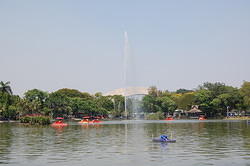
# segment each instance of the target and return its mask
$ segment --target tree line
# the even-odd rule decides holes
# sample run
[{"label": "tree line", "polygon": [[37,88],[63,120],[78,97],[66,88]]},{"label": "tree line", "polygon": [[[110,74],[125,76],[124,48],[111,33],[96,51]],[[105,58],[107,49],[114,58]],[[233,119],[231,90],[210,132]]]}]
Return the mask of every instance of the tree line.
[{"label": "tree line", "polygon": [[157,90],[157,87],[150,87],[148,95],[144,97],[143,102],[143,107],[146,112],[161,112],[165,114],[172,114],[177,109],[185,110],[189,110],[194,105],[198,105],[200,110],[202,110],[205,115],[209,117],[227,116],[227,111],[232,111],[245,112],[250,111],[250,82],[244,81],[241,87],[239,88],[228,86],[223,83],[218,82],[214,83],[210,83],[208,82],[204,83],[194,90],[178,89],[177,91],[173,92]]},{"label": "tree line", "polygon": [[17,119],[23,116],[29,115],[33,116],[38,115],[50,116],[51,118],[62,117],[80,117],[88,115],[89,116],[102,116],[106,117],[111,114],[114,117],[120,117],[124,111],[124,97],[119,95],[113,96],[103,96],[100,92],[93,95],[86,92],[81,92],[77,90],[64,88],[51,93],[36,89],[29,90],[24,93],[24,98],[17,95],[13,95],[11,89],[9,81],[5,83],[1,81],[0,84],[0,119],[5,120],[13,119]]},{"label": "tree line", "polygon": [[[91,116],[100,116],[116,118],[125,116],[125,97],[120,95],[110,96],[103,96],[100,92],[93,95],[86,92],[81,92],[75,89],[70,89],[64,88],[50,93],[37,89],[28,90],[23,97],[17,95],[13,95],[10,84],[10,82],[6,82],[0,81],[0,119],[5,120],[14,120],[26,115],[40,115],[49,116],[53,118],[60,116],[67,117],[81,117],[86,115]],[[159,90],[153,86],[149,88],[148,93],[142,100],[141,105],[145,113],[154,113],[173,114],[175,109],[189,110],[192,105],[198,105],[201,110],[209,117],[226,116],[226,112],[229,110],[234,110],[245,111],[250,110],[250,82],[245,81],[240,88],[225,85],[224,83],[211,83],[207,82],[199,86],[195,90],[179,89],[177,91],[173,92]]]}]

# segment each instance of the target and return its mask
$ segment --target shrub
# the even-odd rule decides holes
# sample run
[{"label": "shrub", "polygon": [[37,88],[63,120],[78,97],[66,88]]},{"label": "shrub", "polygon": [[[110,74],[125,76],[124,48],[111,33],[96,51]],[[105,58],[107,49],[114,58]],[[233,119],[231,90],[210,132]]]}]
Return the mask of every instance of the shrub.
[{"label": "shrub", "polygon": [[164,117],[164,113],[162,112],[157,112],[155,113],[146,115],[146,119],[149,120],[162,120],[166,117]]},{"label": "shrub", "polygon": [[50,118],[45,116],[23,116],[25,117],[21,117],[20,120],[21,123],[28,123],[32,125],[46,125],[50,124]]}]

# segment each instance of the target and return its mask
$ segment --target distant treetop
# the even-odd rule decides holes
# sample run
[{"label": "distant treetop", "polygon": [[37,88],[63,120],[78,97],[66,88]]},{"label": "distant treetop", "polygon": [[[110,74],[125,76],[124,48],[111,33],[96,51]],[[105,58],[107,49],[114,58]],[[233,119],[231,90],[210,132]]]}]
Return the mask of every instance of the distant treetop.
[{"label": "distant treetop", "polygon": [[193,92],[193,90],[181,89],[183,88],[179,89],[175,92],[178,94],[185,94],[183,93]]}]

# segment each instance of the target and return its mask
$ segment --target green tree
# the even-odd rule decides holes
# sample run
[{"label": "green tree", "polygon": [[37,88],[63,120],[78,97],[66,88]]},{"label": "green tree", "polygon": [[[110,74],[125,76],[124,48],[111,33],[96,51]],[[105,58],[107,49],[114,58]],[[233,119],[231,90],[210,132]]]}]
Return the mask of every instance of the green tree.
[{"label": "green tree", "polygon": [[194,92],[192,90],[182,89],[183,88],[176,90],[176,93],[179,94],[184,94],[190,92]]},{"label": "green tree", "polygon": [[64,95],[68,97],[76,97],[83,98],[87,98],[89,99],[93,97],[90,95],[91,94],[85,92],[83,93],[75,89],[62,88],[64,89],[60,89],[56,91],[56,93]]},{"label": "green tree", "polygon": [[161,111],[161,110],[160,106],[158,106],[156,98],[156,96],[148,95],[146,95],[143,99],[143,107],[145,111],[145,112],[150,113],[155,112],[153,113],[160,111]]},{"label": "green tree", "polygon": [[149,95],[153,97],[157,97],[159,94],[159,92],[156,86],[151,86],[150,88],[149,86],[148,93]]},{"label": "green tree", "polygon": [[9,81],[5,83],[2,81],[0,83],[0,92],[5,93],[12,95],[12,90],[9,84],[11,83]]},{"label": "green tree", "polygon": [[35,100],[37,100],[42,104],[44,103],[48,96],[48,93],[37,89],[31,89],[33,90],[28,90],[26,93],[25,91],[24,98],[31,102]]},{"label": "green tree", "polygon": [[94,111],[95,113],[96,107],[94,103],[94,101],[76,97],[77,98],[70,98],[71,102],[70,106],[72,110],[73,115],[76,117],[80,117],[82,115],[92,115]]},{"label": "green tree", "polygon": [[175,100],[176,103],[178,108],[181,109],[186,110],[190,109],[193,104],[194,106],[195,97],[195,93],[193,92],[189,92],[182,94],[177,98]]},{"label": "green tree", "polygon": [[102,96],[102,93],[101,92],[97,92],[97,94],[96,92],[94,96],[97,98]]},{"label": "green tree", "polygon": [[243,106],[241,106],[245,109],[250,109],[250,82],[244,81],[244,82],[240,89],[240,95],[242,96],[243,100]]},{"label": "green tree", "polygon": [[97,108],[97,113],[101,115],[107,115],[108,113],[109,112],[114,109],[114,104],[113,106],[112,98],[108,96],[99,96],[101,97],[97,97],[95,100],[95,101]]},{"label": "green tree", "polygon": [[12,95],[12,96],[6,93],[0,93],[0,120],[1,118],[6,119],[16,119],[18,115],[18,113],[19,111],[17,106],[20,98],[18,97],[20,96]]},{"label": "green tree", "polygon": [[113,103],[113,109],[112,109],[108,112],[114,117],[120,117],[124,115],[125,107],[125,97],[120,95],[113,95],[115,96],[110,96]]},{"label": "green tree", "polygon": [[211,103],[212,107],[213,105],[213,110],[216,111],[217,115],[219,114],[222,115],[224,114],[225,115],[227,108],[227,107],[229,104],[230,95],[228,94],[222,94],[212,100]]},{"label": "green tree", "polygon": [[219,95],[227,92],[227,86],[223,83],[217,82],[215,83],[205,82],[203,85],[199,86],[199,89],[204,89],[210,91],[211,95],[211,97],[215,98],[215,97]]},{"label": "green tree", "polygon": [[70,106],[70,99],[66,96],[62,94],[57,92],[53,92],[53,93],[49,94],[49,96],[46,100],[45,103],[47,107],[50,111],[52,115],[53,118],[60,116],[66,116],[70,115],[72,110]]},{"label": "green tree", "polygon": [[213,108],[211,104],[211,102],[213,99],[211,91],[210,91],[206,89],[201,89],[197,91],[196,90],[195,97],[194,101],[195,105],[199,105],[199,108],[203,111],[204,111],[207,116],[211,116],[210,117],[215,115],[215,110],[213,110]]},{"label": "green tree", "polygon": [[172,113],[170,114],[172,114],[177,107],[176,103],[170,98],[166,96],[164,97],[158,97],[157,100],[158,104],[159,102],[158,106],[159,105],[161,109],[161,111],[165,113],[165,115],[168,114]]},{"label": "green tree", "polygon": [[[16,102],[17,96],[14,96],[13,97],[11,88],[9,84],[11,83],[9,82],[4,83],[2,80],[0,83],[0,118],[3,119],[13,119],[17,118],[13,115],[16,115],[17,110],[15,106],[16,105]],[[13,108],[15,107],[15,109]]]},{"label": "green tree", "polygon": [[30,103],[31,107],[32,107],[30,111],[34,113],[40,113],[46,115],[47,115],[46,109],[45,106],[45,101],[48,97],[48,93],[37,89],[31,89],[33,90],[28,90],[24,95],[24,99],[25,99]]},{"label": "green tree", "polygon": [[27,115],[30,114],[41,114],[43,113],[41,107],[41,103],[37,99],[30,101],[28,99],[24,98],[25,99],[20,99],[19,103],[18,104],[18,108],[21,116]]},{"label": "green tree", "polygon": [[239,90],[236,88],[229,86],[224,85],[226,84],[220,83],[204,83],[201,87],[195,94],[195,105],[199,105],[200,109],[204,111],[205,112],[207,116],[217,116],[226,115],[227,107],[231,109],[235,109],[240,107],[241,103],[241,98],[239,94]]}]

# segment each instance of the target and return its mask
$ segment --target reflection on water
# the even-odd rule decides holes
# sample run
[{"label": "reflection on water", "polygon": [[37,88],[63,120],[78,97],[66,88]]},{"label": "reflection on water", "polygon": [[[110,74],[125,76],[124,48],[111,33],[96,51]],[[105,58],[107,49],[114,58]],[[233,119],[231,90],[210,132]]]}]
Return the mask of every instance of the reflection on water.
[{"label": "reflection on water", "polygon": [[[170,122],[160,121],[114,121],[96,125],[80,125],[73,123],[69,126],[60,128],[27,126],[20,124],[0,123],[0,165],[56,165],[110,165],[119,165],[123,166],[132,165],[154,166],[163,165],[244,165],[249,165],[250,161],[250,125],[242,121],[174,121]],[[172,134],[177,141],[176,143],[162,143],[152,142],[152,138],[164,134]]]}]

